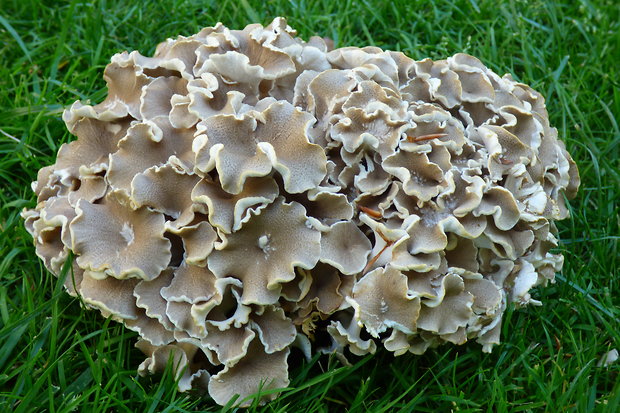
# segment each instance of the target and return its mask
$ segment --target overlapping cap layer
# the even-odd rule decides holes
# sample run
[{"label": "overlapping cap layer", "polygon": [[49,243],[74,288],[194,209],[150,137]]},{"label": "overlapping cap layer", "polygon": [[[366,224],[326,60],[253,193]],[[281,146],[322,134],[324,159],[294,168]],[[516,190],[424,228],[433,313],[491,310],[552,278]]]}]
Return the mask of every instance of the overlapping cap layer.
[{"label": "overlapping cap layer", "polygon": [[[442,61],[415,61],[400,53],[370,47],[333,49],[317,36],[305,42],[279,17],[268,26],[250,25],[243,30],[230,30],[221,24],[159,45],[153,58],[125,52],[115,55],[103,74],[110,94],[94,107],[78,101],[65,111],[63,118],[76,140],[61,147],[55,164],[41,169],[34,185],[38,206],[23,213],[38,254],[53,273],[58,274],[71,251],[76,258],[65,284],[68,292],[141,334],[137,346],[149,357],[138,367],[141,373],[161,371],[173,356],[181,390],[203,386],[220,405],[239,393],[242,400],[256,391],[286,387],[289,382],[287,358],[292,347],[300,348],[307,356],[315,352],[363,355],[383,346],[398,355],[408,352],[419,354],[439,344],[477,340],[486,352],[499,342],[501,317],[508,302],[540,304],[530,296],[530,288],[552,281],[564,259],[549,251],[557,245],[553,221],[568,216],[563,196],[574,197],[579,183],[578,170],[548,121],[543,97],[529,87],[492,72],[475,58],[461,53]],[[274,392],[261,398],[263,403],[277,396]]]}]

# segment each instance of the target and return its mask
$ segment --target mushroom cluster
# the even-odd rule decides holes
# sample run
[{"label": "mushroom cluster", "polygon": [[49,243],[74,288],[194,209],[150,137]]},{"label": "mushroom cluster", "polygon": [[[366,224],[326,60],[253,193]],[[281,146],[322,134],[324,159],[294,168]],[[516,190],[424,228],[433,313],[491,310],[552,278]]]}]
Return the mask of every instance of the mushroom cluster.
[{"label": "mushroom cluster", "polygon": [[[565,197],[573,198],[580,183],[577,168],[549,123],[543,97],[528,86],[494,73],[473,57],[462,53],[441,61],[415,61],[400,53],[372,47],[334,48],[319,36],[303,42],[281,17],[266,26],[252,24],[241,30],[230,30],[221,24],[159,44],[153,57],[144,57],[136,51],[116,54],[104,71],[109,96],[96,106],[76,101],[62,116],[75,140],[60,147],[56,163],[40,170],[33,188],[38,198],[36,208],[24,211],[25,225],[34,238],[36,252],[50,271],[58,275],[71,252],[75,258],[64,285],[69,293],[140,334],[137,347],[149,357],[138,368],[143,374],[161,371],[172,357],[180,389],[205,388],[219,405],[239,393],[242,400],[258,390],[283,388],[289,384],[287,358],[292,347],[309,356],[315,352],[335,353],[342,357],[374,353],[379,344],[395,354],[419,353],[446,342],[461,344],[474,339],[487,351],[499,342],[501,317],[508,303],[541,304],[529,295],[532,287],[547,284],[562,267],[563,256],[549,252],[557,243],[554,221],[568,216]],[[263,403],[276,397],[276,393],[261,396]]]}]

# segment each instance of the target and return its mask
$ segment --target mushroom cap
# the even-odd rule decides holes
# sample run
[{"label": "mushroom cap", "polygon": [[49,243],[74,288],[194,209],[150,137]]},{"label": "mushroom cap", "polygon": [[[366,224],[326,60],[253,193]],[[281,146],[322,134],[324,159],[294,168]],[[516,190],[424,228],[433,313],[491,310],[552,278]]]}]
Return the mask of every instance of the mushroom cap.
[{"label": "mushroom cap", "polygon": [[103,72],[109,95],[96,106],[76,101],[62,116],[75,140],[61,146],[55,164],[41,168],[32,186],[38,203],[22,214],[38,255],[50,271],[60,276],[66,259],[76,257],[64,282],[66,291],[141,335],[137,346],[148,358],[137,368],[140,374],[160,372],[173,361],[180,391],[206,389],[217,404],[225,405],[237,394],[240,407],[249,406],[260,389],[259,403],[268,402],[289,384],[287,359],[292,347],[299,347],[308,358],[312,352],[335,353],[345,364],[349,355],[373,354],[381,346],[397,355],[422,353],[443,343],[462,344],[474,338],[486,353],[500,342],[501,320],[507,305],[543,304],[532,298],[531,289],[549,283],[563,266],[563,256],[550,252],[558,243],[554,221],[568,217],[565,197],[575,197],[580,176],[556,129],[550,125],[543,97],[530,87],[494,73],[475,57],[460,53],[443,60],[413,60],[402,54],[373,47],[333,49],[333,42],[317,37],[303,41],[282,17],[265,27],[254,23],[241,30],[231,30],[220,23],[191,36],[165,40],[151,58],[135,51],[116,54]]},{"label": "mushroom cap", "polygon": [[108,196],[103,204],[93,204],[84,200],[79,201],[75,209],[77,214],[70,224],[72,243],[72,249],[77,256],[76,263],[85,270],[96,272],[119,279],[136,278],[151,280],[155,278],[168,266],[171,256],[169,240],[164,237],[164,215],[145,208],[134,210],[118,201],[113,196]]},{"label": "mushroom cap", "polygon": [[320,232],[306,225],[307,219],[303,206],[295,202],[288,204],[284,202],[284,198],[280,197],[241,226],[240,230],[225,237],[225,245],[211,253],[208,259],[209,269],[219,278],[230,276],[240,279],[243,284],[242,303],[247,304],[275,304],[280,294],[281,284],[291,281],[295,278],[295,268],[311,269],[317,263],[320,253]]}]

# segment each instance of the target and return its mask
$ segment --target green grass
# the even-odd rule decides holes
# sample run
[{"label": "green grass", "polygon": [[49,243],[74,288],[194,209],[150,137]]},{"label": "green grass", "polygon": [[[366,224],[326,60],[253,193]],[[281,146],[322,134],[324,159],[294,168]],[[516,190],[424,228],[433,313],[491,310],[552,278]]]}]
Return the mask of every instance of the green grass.
[{"label": "green grass", "polygon": [[294,365],[291,386],[277,401],[261,409],[268,411],[476,411],[495,412],[542,411],[620,411],[620,362],[602,368],[596,364],[607,351],[620,347],[620,275],[619,270],[620,206],[620,8],[615,0],[550,2],[544,1],[383,1],[323,0],[121,1],[75,1],[0,0],[0,316],[0,412],[69,411],[220,411],[210,399],[177,393],[171,373],[161,378],[138,378],[136,368],[143,356],[132,346],[137,335],[103,318],[63,292],[60,284],[40,263],[19,216],[21,208],[35,206],[30,184],[39,168],[53,162],[58,146],[71,138],[60,118],[62,108],[77,99],[102,100],[106,93],[102,72],[110,56],[119,51],[136,49],[147,55],[160,40],[179,34],[189,35],[218,21],[236,29],[256,21],[264,23],[283,14],[305,39],[315,34],[332,37],[338,45],[371,45],[402,51],[414,58],[443,58],[461,51],[473,54],[501,75],[507,72],[545,94],[552,124],[556,126],[580,168],[583,183],[577,199],[572,202],[572,219],[558,223],[566,264],[555,285],[535,292],[545,305],[514,311],[510,307],[504,319],[501,344],[488,356],[475,343],[459,347],[441,347],[422,356],[408,355],[395,359],[385,351],[345,368],[327,357]]}]

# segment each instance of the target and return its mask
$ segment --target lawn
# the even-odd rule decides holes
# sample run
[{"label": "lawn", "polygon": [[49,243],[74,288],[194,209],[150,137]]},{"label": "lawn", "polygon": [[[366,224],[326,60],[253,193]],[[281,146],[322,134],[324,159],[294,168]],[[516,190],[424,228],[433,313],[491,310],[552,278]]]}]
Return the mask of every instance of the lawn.
[{"label": "lawn", "polygon": [[143,356],[133,345],[136,334],[102,317],[62,291],[62,285],[40,263],[19,214],[23,208],[36,205],[30,186],[39,168],[52,163],[60,145],[72,138],[61,120],[62,109],[77,99],[103,100],[107,92],[101,73],[114,52],[134,49],[150,55],[158,42],[178,34],[189,35],[220,21],[234,29],[255,22],[268,23],[274,16],[285,16],[304,39],[316,34],[332,38],[337,46],[372,46],[401,51],[414,58],[441,59],[462,51],[476,56],[497,73],[508,73],[544,94],[551,119],[579,167],[583,183],[576,199],[571,202],[572,219],[557,223],[566,264],[556,283],[534,293],[544,306],[507,310],[502,329],[502,344],[486,355],[475,342],[461,347],[443,346],[419,356],[407,355],[396,358],[386,351],[358,360],[348,368],[327,357],[294,363],[291,386],[273,403],[249,411],[461,411],[513,412],[522,411],[620,411],[620,361],[604,367],[598,363],[609,350],[620,349],[620,211],[620,9],[616,0],[544,1],[443,1],[223,0],[72,1],[0,0],[0,310],[0,411],[29,412],[99,411],[140,412],[221,410],[209,399],[176,392],[173,376],[139,378],[135,371]]}]

